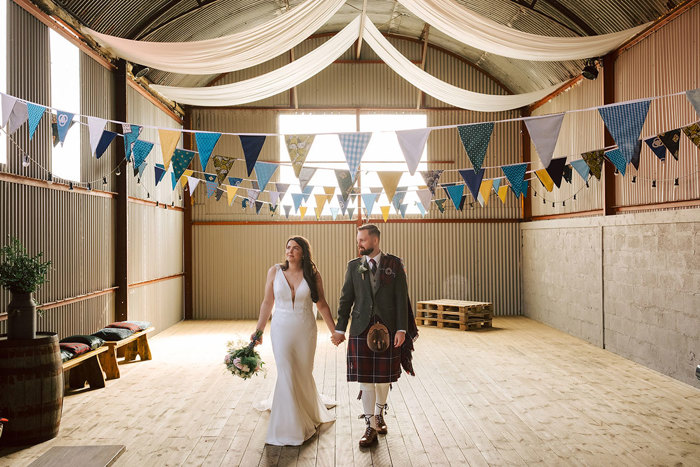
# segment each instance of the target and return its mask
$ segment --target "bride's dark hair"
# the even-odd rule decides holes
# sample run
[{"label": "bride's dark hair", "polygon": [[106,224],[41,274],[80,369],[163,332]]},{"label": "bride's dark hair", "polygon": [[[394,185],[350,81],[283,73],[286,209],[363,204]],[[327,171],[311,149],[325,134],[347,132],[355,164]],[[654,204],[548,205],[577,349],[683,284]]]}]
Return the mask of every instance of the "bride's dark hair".
[{"label": "bride's dark hair", "polygon": [[[294,236],[289,238],[285,244],[285,247],[290,241],[294,241],[302,248],[302,256],[301,265],[304,279],[305,279],[310,289],[312,301],[315,303],[319,301],[318,289],[316,281],[317,274],[318,272],[315,264],[312,259],[311,248],[308,240],[300,236]],[[281,264],[281,270],[286,271],[289,267],[289,262],[285,259],[284,263]]]}]

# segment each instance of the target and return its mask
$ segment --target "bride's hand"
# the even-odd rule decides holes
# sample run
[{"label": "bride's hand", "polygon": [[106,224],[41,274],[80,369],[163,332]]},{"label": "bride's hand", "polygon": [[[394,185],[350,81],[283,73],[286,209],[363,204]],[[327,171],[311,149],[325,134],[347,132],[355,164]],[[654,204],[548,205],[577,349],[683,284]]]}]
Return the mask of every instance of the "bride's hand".
[{"label": "bride's hand", "polygon": [[250,335],[250,341],[255,343],[256,346],[262,344],[263,338],[262,334],[261,333],[257,340],[256,341],[256,337],[257,331]]}]

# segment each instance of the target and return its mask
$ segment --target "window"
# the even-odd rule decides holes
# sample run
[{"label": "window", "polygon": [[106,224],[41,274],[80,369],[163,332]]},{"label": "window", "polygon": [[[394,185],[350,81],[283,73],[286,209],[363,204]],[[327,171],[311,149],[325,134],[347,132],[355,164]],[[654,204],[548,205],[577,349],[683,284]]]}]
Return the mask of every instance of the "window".
[{"label": "window", "polygon": [[[4,26],[0,30],[0,57],[0,92],[7,93],[7,58],[6,54],[7,48],[7,16],[6,14],[7,0],[0,0],[0,25]],[[0,130],[0,163],[4,164],[7,163],[7,139],[4,132]]]},{"label": "window", "polygon": [[50,35],[51,69],[51,107],[75,114],[73,127],[69,129],[63,144],[58,143],[53,147],[51,169],[54,176],[69,180],[80,181],[80,167],[81,145],[79,116],[80,108],[80,77],[79,52],[78,48],[55,31],[51,30]]},{"label": "window", "polygon": [[[360,131],[375,131],[362,160],[360,185],[362,193],[369,193],[371,188],[382,186],[376,171],[386,171],[391,170],[406,171],[406,163],[393,130],[425,128],[427,124],[427,116],[423,114],[360,114]],[[323,194],[323,186],[338,186],[334,171],[329,169],[348,169],[347,164],[337,134],[331,135],[317,135],[305,162],[307,166],[325,168],[317,170],[309,183],[315,187],[313,194]],[[353,132],[357,130],[357,119],[355,114],[280,114],[278,132],[287,135],[332,132]],[[408,204],[407,213],[420,213],[414,202],[418,200],[414,188],[425,183],[417,171],[414,177],[405,172],[398,185],[410,187],[402,204]],[[289,191],[300,192],[298,181],[290,165],[281,165],[279,182],[292,184]],[[283,139],[280,145],[280,162],[289,162],[289,155]],[[427,148],[423,154],[418,170],[427,170]],[[391,200],[387,200],[386,195],[382,193],[375,206],[390,204]],[[289,192],[281,202],[288,205],[293,203]],[[331,215],[327,204],[322,215]],[[315,200],[312,196],[309,200],[309,206],[314,206]],[[330,205],[338,206],[335,198]],[[376,214],[380,211],[375,207],[372,212]]]}]

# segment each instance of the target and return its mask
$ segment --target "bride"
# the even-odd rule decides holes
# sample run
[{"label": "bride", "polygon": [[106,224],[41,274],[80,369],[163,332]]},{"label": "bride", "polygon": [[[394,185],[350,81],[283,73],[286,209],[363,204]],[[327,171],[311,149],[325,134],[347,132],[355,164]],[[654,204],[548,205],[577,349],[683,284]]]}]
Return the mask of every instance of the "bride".
[{"label": "bride", "polygon": [[[335,420],[335,416],[328,410],[317,390],[313,375],[313,371],[317,337],[317,327],[313,306],[314,302],[331,334],[335,331],[335,324],[325,297],[321,276],[311,258],[309,242],[304,237],[294,236],[287,240],[284,263],[275,265],[269,269],[257,327],[261,335],[275,305],[275,312],[272,318],[270,335],[277,369],[277,379],[271,403],[257,408],[263,410],[270,408],[271,412],[266,440],[267,445],[300,445],[313,436],[319,424]],[[260,336],[255,345],[263,342]],[[255,332],[250,338],[255,341]],[[336,405],[328,400],[330,406]]]}]

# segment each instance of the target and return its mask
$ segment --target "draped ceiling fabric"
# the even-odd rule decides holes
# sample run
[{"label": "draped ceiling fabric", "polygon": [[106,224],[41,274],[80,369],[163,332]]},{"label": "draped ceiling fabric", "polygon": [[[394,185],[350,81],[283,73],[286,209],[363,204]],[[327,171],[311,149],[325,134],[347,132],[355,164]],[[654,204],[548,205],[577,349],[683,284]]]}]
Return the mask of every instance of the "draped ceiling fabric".
[{"label": "draped ceiling fabric", "polygon": [[176,87],[157,85],[151,85],[152,88],[167,98],[180,103],[201,106],[232,106],[261,100],[287,90],[305,81],[324,69],[344,53],[355,41],[359,37],[360,23],[361,16],[359,14],[353,21],[329,40],[314,50],[289,64],[258,77],[230,84],[210,87]]},{"label": "draped ceiling fabric", "polygon": [[531,34],[516,30],[479,15],[453,0],[399,0],[409,11],[427,23],[451,37],[465,44],[490,53],[517,59],[536,61],[559,61],[599,57],[616,48],[651,24],[649,23],[620,32],[595,36],[577,37],[553,37]]},{"label": "draped ceiling fabric", "polygon": [[213,39],[189,42],[154,42],[130,40],[102,34],[88,28],[83,28],[83,32],[89,35],[120,57],[132,62],[168,72],[199,75],[223,73],[244,69],[265,62],[293,48],[314,33],[330,19],[344,4],[346,0],[308,0],[298,6],[267,22],[244,31],[227,36]]}]

